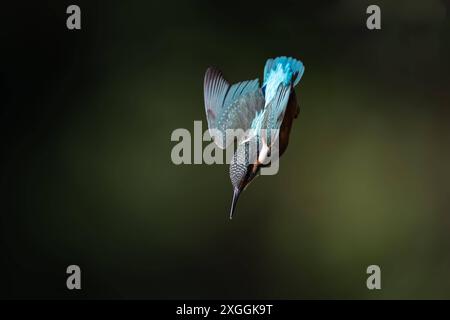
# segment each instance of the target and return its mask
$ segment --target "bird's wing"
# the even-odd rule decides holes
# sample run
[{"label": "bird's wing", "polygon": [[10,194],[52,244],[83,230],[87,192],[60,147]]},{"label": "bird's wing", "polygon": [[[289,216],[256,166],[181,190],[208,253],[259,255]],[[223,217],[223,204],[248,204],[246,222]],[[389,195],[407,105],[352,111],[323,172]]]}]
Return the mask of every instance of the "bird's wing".
[{"label": "bird's wing", "polygon": [[[259,88],[259,80],[257,79],[241,82],[231,85],[224,78],[222,74],[218,69],[212,68],[208,68],[205,75],[204,86],[205,109],[210,133],[215,142],[220,148],[224,149],[234,140],[226,138],[225,134],[227,129],[241,129],[245,131],[250,128],[251,123],[257,112],[264,107],[264,97],[262,92]],[[222,137],[217,137],[219,133]]]},{"label": "bird's wing", "polygon": [[[276,93],[274,97],[267,106],[264,111],[261,127],[262,129],[266,129],[267,136],[263,138],[269,146],[273,144],[274,141],[270,141],[273,133],[273,138],[277,138],[284,116],[285,111],[288,103],[291,90],[291,86],[289,85],[280,84],[277,89]],[[277,130],[276,132],[272,133],[272,130]]]}]

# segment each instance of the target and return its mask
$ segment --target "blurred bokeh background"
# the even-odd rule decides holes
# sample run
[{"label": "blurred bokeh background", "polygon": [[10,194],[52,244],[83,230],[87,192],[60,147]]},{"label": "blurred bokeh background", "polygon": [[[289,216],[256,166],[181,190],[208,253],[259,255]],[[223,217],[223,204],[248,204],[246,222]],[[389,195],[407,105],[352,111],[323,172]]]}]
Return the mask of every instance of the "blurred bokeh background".
[{"label": "blurred bokeh background", "polygon": [[[0,298],[361,298],[450,298],[450,37],[449,2],[439,1],[376,1],[381,8],[382,30],[370,32],[366,27],[366,7],[375,2],[353,0],[304,2],[287,0],[279,3],[194,1],[176,3],[167,1],[43,1],[2,5],[0,27],[2,54],[0,78],[2,151],[0,215]],[[241,197],[235,220],[227,220],[232,192],[226,165],[174,165],[171,161],[171,132],[178,127],[193,130],[193,120],[202,120],[206,129],[203,100],[203,76],[207,66],[216,65],[233,82],[262,76],[265,59],[283,54],[302,59],[307,69],[297,89],[301,112],[293,127],[290,144],[277,175],[257,178]],[[82,291],[74,292],[65,289],[67,265],[78,264],[82,271]],[[66,6],[75,3],[82,8],[82,30],[69,32],[66,27]],[[366,268],[373,263],[382,267],[382,291],[369,291],[366,287]]]}]

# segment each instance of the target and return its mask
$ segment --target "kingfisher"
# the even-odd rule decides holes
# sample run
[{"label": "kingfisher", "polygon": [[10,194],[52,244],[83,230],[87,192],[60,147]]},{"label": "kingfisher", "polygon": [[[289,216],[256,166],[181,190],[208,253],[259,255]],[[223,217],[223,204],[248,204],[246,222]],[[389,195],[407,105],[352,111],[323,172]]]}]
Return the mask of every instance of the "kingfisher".
[{"label": "kingfisher", "polygon": [[[210,135],[217,146],[222,149],[226,149],[232,143],[237,142],[237,146],[230,163],[229,173],[233,189],[233,194],[229,218],[233,218],[237,202],[241,193],[259,174],[262,167],[266,166],[276,142],[280,157],[287,148],[293,120],[297,118],[300,110],[294,88],[299,82],[304,73],[305,67],[301,61],[291,57],[280,56],[266,61],[263,77],[263,83],[260,87],[259,79],[249,80],[231,84],[227,81],[220,70],[214,67],[209,67],[206,71],[204,79],[204,97],[206,116]],[[237,130],[241,132],[230,139],[228,130]]]}]

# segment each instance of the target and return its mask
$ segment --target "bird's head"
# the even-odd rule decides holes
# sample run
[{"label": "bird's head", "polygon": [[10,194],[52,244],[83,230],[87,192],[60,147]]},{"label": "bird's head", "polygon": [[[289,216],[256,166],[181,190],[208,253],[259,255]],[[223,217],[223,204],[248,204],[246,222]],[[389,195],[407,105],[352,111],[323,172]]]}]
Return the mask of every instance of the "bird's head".
[{"label": "bird's head", "polygon": [[254,178],[258,175],[260,167],[256,160],[256,151],[253,151],[250,145],[247,141],[246,143],[239,144],[234,154],[230,164],[230,177],[233,187],[233,195],[231,208],[230,213],[230,219],[232,219],[236,206],[239,197],[241,193],[250,183]]}]

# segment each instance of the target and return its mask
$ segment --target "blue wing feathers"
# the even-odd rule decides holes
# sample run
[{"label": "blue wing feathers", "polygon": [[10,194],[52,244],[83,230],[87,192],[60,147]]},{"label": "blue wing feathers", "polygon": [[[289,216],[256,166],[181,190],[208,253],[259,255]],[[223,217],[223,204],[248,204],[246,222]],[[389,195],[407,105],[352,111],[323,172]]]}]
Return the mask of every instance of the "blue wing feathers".
[{"label": "blue wing feathers", "polygon": [[247,93],[256,91],[259,87],[259,81],[259,79],[252,80],[240,82],[232,85],[228,91],[225,100],[223,104],[224,108],[229,106],[240,97],[245,94]]},{"label": "blue wing feathers", "polygon": [[[205,74],[204,89],[205,104],[208,123],[209,128],[219,128],[237,125],[243,125],[257,129],[265,128],[270,130],[280,128],[284,115],[292,88],[298,84],[304,72],[304,66],[301,61],[291,57],[282,56],[272,59],[268,59],[265,65],[263,84],[259,92],[259,79],[240,82],[230,85],[224,78],[221,72],[217,69],[213,68],[209,68]],[[247,119],[250,114],[243,116],[235,117],[235,113],[242,114],[244,110],[239,110],[235,108],[243,108],[247,106],[251,112],[253,118]],[[244,124],[238,123],[240,118],[245,118]],[[253,96],[259,98],[251,100]],[[234,120],[230,123],[231,118]]]},{"label": "blue wing feathers", "polygon": [[204,84],[204,97],[207,117],[210,128],[216,127],[216,121],[222,113],[227,111],[237,99],[247,93],[256,91],[259,87],[259,79],[240,82],[232,85],[231,86],[218,69],[214,68],[208,68],[205,75]]},{"label": "blue wing feathers", "polygon": [[214,123],[223,104],[229,85],[227,81],[223,77],[222,73],[218,70],[213,68],[209,68],[205,74],[204,85],[204,96],[206,111],[208,118],[208,123],[210,126]]}]

